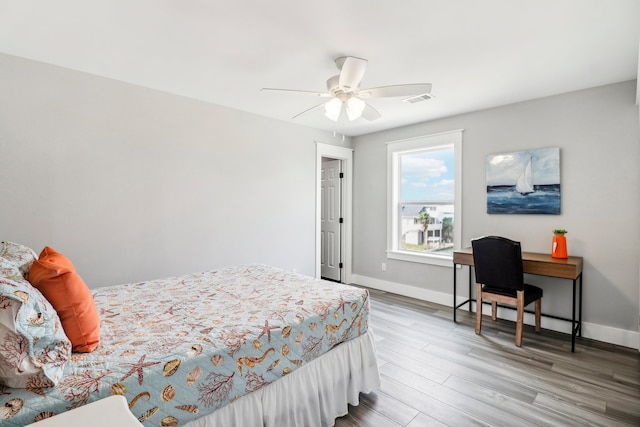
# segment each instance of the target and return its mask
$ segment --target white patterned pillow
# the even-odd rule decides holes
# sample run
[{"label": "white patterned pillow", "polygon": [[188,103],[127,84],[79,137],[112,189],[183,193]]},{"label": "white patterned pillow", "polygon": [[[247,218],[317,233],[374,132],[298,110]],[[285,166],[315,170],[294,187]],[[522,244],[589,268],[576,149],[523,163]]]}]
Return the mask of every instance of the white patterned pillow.
[{"label": "white patterned pillow", "polygon": [[5,275],[4,270],[8,269],[12,266],[15,266],[20,272],[23,278],[27,278],[28,272],[32,263],[39,258],[37,255],[32,249],[17,243],[3,241],[0,244],[0,273],[4,277]]},{"label": "white patterned pillow", "polygon": [[42,393],[41,389],[54,386],[62,379],[64,365],[71,355],[71,345],[62,328],[57,313],[39,291],[23,278],[0,277],[0,384],[15,388],[26,388],[37,393]]}]

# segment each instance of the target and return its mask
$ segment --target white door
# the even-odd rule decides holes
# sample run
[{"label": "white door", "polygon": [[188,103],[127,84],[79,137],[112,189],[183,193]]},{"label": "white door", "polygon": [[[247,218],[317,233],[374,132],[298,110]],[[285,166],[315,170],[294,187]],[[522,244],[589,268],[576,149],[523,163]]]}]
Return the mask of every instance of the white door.
[{"label": "white door", "polygon": [[341,161],[334,159],[328,159],[322,158],[321,183],[321,277],[329,280],[341,281],[341,176]]}]

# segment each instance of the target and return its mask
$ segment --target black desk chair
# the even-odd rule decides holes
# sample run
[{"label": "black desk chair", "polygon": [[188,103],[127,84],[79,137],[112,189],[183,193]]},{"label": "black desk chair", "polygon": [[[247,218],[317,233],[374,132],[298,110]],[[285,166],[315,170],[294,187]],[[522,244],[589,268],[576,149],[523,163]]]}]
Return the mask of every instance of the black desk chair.
[{"label": "black desk chair", "polygon": [[477,287],[476,306],[476,334],[481,334],[482,310],[482,301],[486,299],[492,301],[492,319],[496,320],[497,303],[501,303],[516,306],[517,312],[517,320],[515,345],[520,347],[522,342],[524,309],[530,302],[535,302],[535,331],[540,333],[541,300],[543,293],[541,288],[524,283],[522,257],[520,243],[503,237],[489,236],[472,240],[472,245]]}]

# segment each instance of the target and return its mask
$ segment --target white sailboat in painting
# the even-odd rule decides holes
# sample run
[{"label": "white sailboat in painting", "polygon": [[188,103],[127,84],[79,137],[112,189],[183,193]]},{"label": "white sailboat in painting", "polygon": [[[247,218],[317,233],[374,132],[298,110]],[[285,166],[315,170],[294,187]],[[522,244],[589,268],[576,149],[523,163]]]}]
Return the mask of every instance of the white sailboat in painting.
[{"label": "white sailboat in painting", "polygon": [[516,187],[516,191],[523,195],[535,192],[532,180],[532,161],[531,156],[526,165],[524,170],[517,180]]}]

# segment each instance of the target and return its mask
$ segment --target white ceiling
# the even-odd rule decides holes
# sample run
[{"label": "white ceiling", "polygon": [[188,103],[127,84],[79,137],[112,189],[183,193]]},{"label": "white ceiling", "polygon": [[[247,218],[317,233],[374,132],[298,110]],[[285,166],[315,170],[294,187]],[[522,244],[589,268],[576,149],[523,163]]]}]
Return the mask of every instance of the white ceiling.
[{"label": "white ceiling", "polygon": [[[318,1],[284,0],[227,1],[217,0],[0,0],[0,52],[82,71],[303,125],[354,136],[441,117],[637,78],[640,29],[640,0],[328,0]],[[372,123],[363,119],[335,124],[323,116],[321,108],[292,120],[294,115],[322,101],[317,98],[301,94],[261,92],[263,86],[325,92],[325,80],[338,72],[333,58],[346,55],[366,58],[370,62],[361,87],[428,82],[433,84],[433,100],[408,105],[397,98],[377,99],[369,101],[383,116]]]}]

